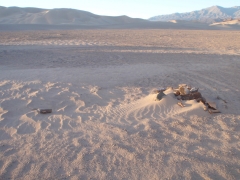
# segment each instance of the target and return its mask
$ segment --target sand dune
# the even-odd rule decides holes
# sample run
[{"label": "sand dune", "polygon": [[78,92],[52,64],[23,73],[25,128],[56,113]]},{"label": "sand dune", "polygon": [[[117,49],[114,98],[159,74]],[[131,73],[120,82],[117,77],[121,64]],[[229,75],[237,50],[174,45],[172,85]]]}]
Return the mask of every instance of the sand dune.
[{"label": "sand dune", "polygon": [[[239,72],[239,31],[201,31],[179,30],[77,30],[69,31],[1,32],[0,39],[0,179],[134,179],[239,179],[240,146],[239,81],[240,77]],[[166,96],[160,101],[155,101],[156,94],[151,93],[154,89],[164,87],[177,87],[181,82],[197,87],[202,94],[207,100],[215,102],[221,113],[212,115],[203,110],[203,105],[194,100],[183,102],[186,107],[183,108],[177,105],[178,100],[174,97],[172,89],[168,88],[165,92]],[[54,111],[49,114],[40,114],[35,110],[39,108],[50,108]],[[218,95],[227,102],[217,98]]]},{"label": "sand dune", "polygon": [[213,26],[226,27],[230,28],[236,26],[234,27],[239,27],[240,25],[240,20],[234,19],[236,20],[232,20],[221,22],[211,24],[210,26]]}]

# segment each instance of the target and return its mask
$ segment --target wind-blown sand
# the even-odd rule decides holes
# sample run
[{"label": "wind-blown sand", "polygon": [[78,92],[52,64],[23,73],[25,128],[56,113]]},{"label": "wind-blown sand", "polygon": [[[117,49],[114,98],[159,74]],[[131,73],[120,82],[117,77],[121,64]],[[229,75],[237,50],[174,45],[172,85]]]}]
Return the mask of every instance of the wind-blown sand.
[{"label": "wind-blown sand", "polygon": [[227,25],[240,25],[240,20],[236,19],[232,20],[230,20],[222,22],[219,22],[211,24],[211,26],[216,25],[224,25],[222,26]]},{"label": "wind-blown sand", "polygon": [[[179,30],[76,30],[70,31],[0,32],[0,179],[236,179],[240,179],[240,108],[240,31],[201,31]],[[177,87],[181,82],[197,87],[206,99],[216,102],[217,106],[221,113],[211,115],[203,110],[203,106],[194,100],[183,102],[187,106],[182,108],[178,105],[171,89],[167,89],[165,98],[160,101],[154,101],[155,95],[151,93],[153,89],[163,87]],[[51,114],[38,114],[35,108],[50,108],[54,110]],[[228,102],[218,100],[217,95]]]}]

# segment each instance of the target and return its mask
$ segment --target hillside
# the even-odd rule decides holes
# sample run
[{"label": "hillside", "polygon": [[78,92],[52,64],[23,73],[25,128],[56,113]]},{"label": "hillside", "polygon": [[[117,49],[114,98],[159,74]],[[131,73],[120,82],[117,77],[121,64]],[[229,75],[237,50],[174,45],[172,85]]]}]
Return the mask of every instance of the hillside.
[{"label": "hillside", "polygon": [[219,6],[213,6],[208,8],[196,11],[189,12],[185,13],[177,13],[166,15],[161,15],[152,17],[148,20],[155,21],[165,21],[176,20],[195,21],[207,23],[212,23],[221,21],[225,19],[234,18],[232,19],[239,18],[240,18],[240,6],[230,7],[232,8],[226,8]]},{"label": "hillside", "polygon": [[142,19],[132,18],[125,16],[118,16],[114,17],[108,16],[104,16],[96,15],[92,13],[86,11],[71,9],[65,9],[67,8],[59,9],[47,9],[31,8],[9,7],[4,7],[0,6],[0,24],[41,24],[58,25],[62,24],[83,25],[104,25],[121,24],[132,23],[143,22],[148,21]]}]

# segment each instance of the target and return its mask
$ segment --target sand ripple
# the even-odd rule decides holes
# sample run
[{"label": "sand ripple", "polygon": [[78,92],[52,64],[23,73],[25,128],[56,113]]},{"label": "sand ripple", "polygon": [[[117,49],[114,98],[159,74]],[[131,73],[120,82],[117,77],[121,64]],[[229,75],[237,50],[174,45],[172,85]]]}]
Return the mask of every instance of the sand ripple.
[{"label": "sand ripple", "polygon": [[[202,105],[193,101],[186,103],[186,108],[181,108],[177,105],[171,90],[166,91],[167,96],[161,101],[154,101],[155,94],[143,96],[141,88],[133,88],[125,87],[108,90],[97,86],[89,86],[75,87],[68,83],[43,83],[39,81],[29,82],[1,81],[1,93],[2,93],[0,113],[1,166],[1,177],[6,178],[10,177],[23,179],[56,178],[62,177],[85,178],[85,174],[90,172],[92,176],[103,178],[118,176],[124,178],[131,177],[126,173],[120,173],[119,168],[124,172],[129,168],[134,166],[140,172],[150,179],[153,172],[157,179],[159,170],[155,167],[162,167],[161,172],[169,172],[164,177],[170,176],[169,165],[175,173],[179,173],[179,168],[183,171],[191,168],[191,172],[186,171],[185,177],[192,178],[200,177],[204,178],[221,177],[234,177],[230,172],[237,171],[240,153],[238,146],[240,116],[227,114],[212,116],[203,110]],[[36,113],[35,108],[53,108],[53,113],[44,115]],[[122,96],[117,99],[112,97],[121,92]],[[209,168],[214,169],[215,173],[207,173]],[[96,171],[100,171],[104,174],[99,175]],[[152,172],[146,172],[146,168]]]}]

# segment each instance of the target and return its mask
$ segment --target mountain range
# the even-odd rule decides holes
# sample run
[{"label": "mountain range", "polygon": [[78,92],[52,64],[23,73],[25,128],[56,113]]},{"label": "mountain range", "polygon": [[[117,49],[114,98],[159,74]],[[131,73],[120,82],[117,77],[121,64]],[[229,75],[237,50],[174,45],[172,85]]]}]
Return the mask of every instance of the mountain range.
[{"label": "mountain range", "polygon": [[[142,19],[138,18],[131,18],[127,16],[107,16],[97,15],[90,12],[80,10],[64,8],[56,9],[25,8],[15,7],[6,7],[0,6],[0,23],[2,28],[8,24],[25,26],[26,24],[31,25],[39,25],[37,26],[46,25],[52,25],[56,26],[61,25],[75,25],[85,27],[100,27],[100,26],[117,28],[118,27],[123,27],[122,24],[126,27],[145,28],[143,27],[154,28],[191,28],[204,29],[208,28],[210,24],[218,22],[222,22],[227,19],[235,19],[239,18],[236,22],[229,22],[222,25],[229,26],[235,24],[239,24],[240,20],[240,10],[240,6],[236,6],[231,8],[224,8],[219,6],[215,6],[197,11],[186,13],[178,13],[167,15],[162,15],[153,17],[147,20]],[[195,23],[197,22],[204,22],[202,23]],[[213,24],[216,25],[220,25],[222,24]]]},{"label": "mountain range", "polygon": [[131,18],[127,16],[114,16],[116,17],[108,16],[102,16],[98,15],[85,11],[80,10],[63,8],[59,9],[50,9],[30,8],[10,7],[6,7],[0,6],[0,24],[38,24],[61,25],[65,24],[72,25],[103,25],[122,24],[131,23],[144,22],[148,20],[146,20],[135,18]]},{"label": "mountain range", "polygon": [[210,23],[218,22],[222,21],[226,19],[235,19],[240,18],[240,6],[230,7],[231,8],[226,8],[219,6],[214,6],[207,8],[196,11],[189,12],[185,13],[177,13],[166,15],[162,15],[156,16],[149,18],[149,20],[154,21],[164,21],[177,20],[194,21],[207,23],[211,24]]}]

